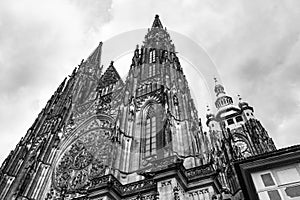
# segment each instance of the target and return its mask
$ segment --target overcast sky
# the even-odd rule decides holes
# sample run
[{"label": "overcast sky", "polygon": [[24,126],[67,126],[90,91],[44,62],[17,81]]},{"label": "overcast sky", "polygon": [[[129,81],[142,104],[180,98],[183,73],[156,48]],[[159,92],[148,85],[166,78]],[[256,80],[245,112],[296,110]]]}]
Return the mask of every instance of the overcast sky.
[{"label": "overcast sky", "polygon": [[199,0],[166,0],[162,1],[134,0],[56,0],[50,1],[34,0],[0,0],[0,160],[0,164],[24,135],[59,84],[77,65],[93,51],[100,41],[104,41],[117,34],[139,28],[148,28],[152,23],[155,14],[159,14],[163,25],[170,29],[185,35],[204,47],[216,66],[228,93],[234,97],[240,93],[244,100],[254,107],[256,115],[274,139],[278,147],[283,147],[300,143],[299,131],[300,127],[300,57],[300,44],[299,40],[300,26],[300,0],[294,0],[229,0],[225,1]]}]

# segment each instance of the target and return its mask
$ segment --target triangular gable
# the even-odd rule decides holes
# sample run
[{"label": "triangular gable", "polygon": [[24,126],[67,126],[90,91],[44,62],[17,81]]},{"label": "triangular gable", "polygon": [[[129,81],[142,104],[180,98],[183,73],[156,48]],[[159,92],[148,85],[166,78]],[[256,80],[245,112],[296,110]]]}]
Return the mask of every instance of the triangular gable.
[{"label": "triangular gable", "polygon": [[111,84],[113,84],[119,81],[120,80],[122,81],[117,71],[113,65],[113,60],[110,65],[101,77],[100,80],[99,86],[101,87],[105,87]]}]

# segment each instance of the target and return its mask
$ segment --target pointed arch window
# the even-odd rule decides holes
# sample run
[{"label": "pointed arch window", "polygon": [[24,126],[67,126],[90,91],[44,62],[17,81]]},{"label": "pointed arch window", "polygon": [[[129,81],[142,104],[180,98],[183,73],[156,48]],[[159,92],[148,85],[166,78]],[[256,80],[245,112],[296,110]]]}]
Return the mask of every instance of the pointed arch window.
[{"label": "pointed arch window", "polygon": [[148,157],[156,154],[156,122],[155,109],[153,105],[150,105],[147,112],[145,126],[145,148],[144,146],[145,157]]},{"label": "pointed arch window", "polygon": [[155,63],[156,61],[156,50],[154,49],[150,49],[149,54],[149,63]]},{"label": "pointed arch window", "polygon": [[148,72],[149,77],[151,77],[155,75],[156,73],[156,69],[155,71],[156,66],[154,65],[149,65],[149,74]]},{"label": "pointed arch window", "polygon": [[175,107],[175,111],[177,118],[180,118],[179,113],[179,102],[178,98],[176,94],[174,94],[173,99],[173,103]]}]

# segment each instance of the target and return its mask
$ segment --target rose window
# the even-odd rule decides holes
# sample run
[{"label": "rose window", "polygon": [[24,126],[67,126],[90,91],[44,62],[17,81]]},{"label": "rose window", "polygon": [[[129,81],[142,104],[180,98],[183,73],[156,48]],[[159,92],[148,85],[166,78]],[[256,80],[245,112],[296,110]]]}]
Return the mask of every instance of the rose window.
[{"label": "rose window", "polygon": [[86,133],[78,139],[71,144],[61,157],[55,169],[54,176],[54,180],[56,188],[63,189],[69,191],[85,188],[89,185],[90,180],[94,177],[96,177],[104,175],[106,167],[111,163],[109,153],[111,152],[112,148],[109,138],[110,133],[106,130],[98,129]]}]

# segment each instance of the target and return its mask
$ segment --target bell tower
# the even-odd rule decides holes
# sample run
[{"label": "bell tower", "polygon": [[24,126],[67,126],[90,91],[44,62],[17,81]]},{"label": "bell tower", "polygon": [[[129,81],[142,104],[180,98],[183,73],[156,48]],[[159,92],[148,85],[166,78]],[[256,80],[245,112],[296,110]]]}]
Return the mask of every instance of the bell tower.
[{"label": "bell tower", "polygon": [[224,86],[218,82],[215,77],[215,86],[214,90],[216,95],[215,106],[217,110],[215,114],[208,110],[206,123],[209,129],[209,138],[211,151],[214,158],[214,161],[217,167],[220,171],[220,175],[222,178],[224,189],[233,193],[237,193],[240,189],[235,170],[232,164],[234,161],[256,155],[276,150],[276,148],[273,141],[258,119],[254,115],[254,109],[246,102],[243,101],[239,95],[239,101],[238,105],[234,105],[233,98],[226,94]]},{"label": "bell tower", "polygon": [[215,79],[215,89],[216,99],[215,104],[217,111],[215,115],[211,114],[207,114],[207,124],[211,132],[215,131],[224,132],[224,136],[231,144],[233,149],[234,155],[232,155],[234,159],[247,157],[271,151],[276,150],[276,148],[272,140],[260,122],[254,115],[254,109],[238,95],[239,99],[239,102],[237,106],[234,103],[232,97],[228,96],[225,91],[224,86]]}]

